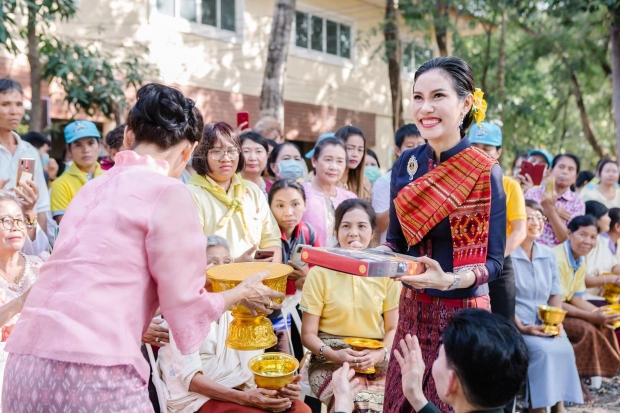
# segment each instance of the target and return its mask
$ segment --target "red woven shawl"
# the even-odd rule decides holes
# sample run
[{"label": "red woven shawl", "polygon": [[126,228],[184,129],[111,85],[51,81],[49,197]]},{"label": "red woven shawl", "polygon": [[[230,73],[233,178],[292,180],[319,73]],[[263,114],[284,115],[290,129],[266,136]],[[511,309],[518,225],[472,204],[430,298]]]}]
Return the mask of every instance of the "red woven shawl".
[{"label": "red woven shawl", "polygon": [[491,198],[490,174],[492,165],[498,162],[476,148],[469,147],[441,164],[403,188],[394,200],[395,209],[408,245],[416,245],[426,236],[431,229],[445,218],[449,216],[453,248],[453,265],[455,272],[459,267],[486,264]]}]

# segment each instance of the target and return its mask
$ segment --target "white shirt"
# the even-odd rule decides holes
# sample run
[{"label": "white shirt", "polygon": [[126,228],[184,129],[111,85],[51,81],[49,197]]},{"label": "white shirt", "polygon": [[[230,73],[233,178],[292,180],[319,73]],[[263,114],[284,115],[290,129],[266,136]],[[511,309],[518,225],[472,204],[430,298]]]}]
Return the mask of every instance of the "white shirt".
[{"label": "white shirt", "polygon": [[[389,210],[390,204],[390,191],[391,175],[391,171],[381,176],[381,177],[376,180],[372,188],[372,205],[376,213],[378,214]],[[387,230],[380,234],[380,244],[383,244],[386,240]]]},{"label": "white shirt", "polygon": [[38,187],[39,193],[39,198],[35,206],[35,213],[50,211],[50,198],[43,172],[43,168],[39,152],[29,143],[22,140],[17,133],[12,132],[17,142],[17,148],[12,155],[7,148],[0,144],[0,180],[9,179],[5,189],[9,189],[16,186],[17,172],[18,163],[20,158],[31,158],[35,159],[34,181]]}]

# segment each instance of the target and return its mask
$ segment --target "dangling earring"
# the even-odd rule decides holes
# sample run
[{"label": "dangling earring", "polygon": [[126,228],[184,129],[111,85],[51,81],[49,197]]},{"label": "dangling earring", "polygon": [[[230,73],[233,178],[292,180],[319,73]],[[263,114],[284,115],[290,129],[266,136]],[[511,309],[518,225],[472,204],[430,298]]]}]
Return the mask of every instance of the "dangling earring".
[{"label": "dangling earring", "polygon": [[458,128],[460,130],[464,129],[463,128],[464,119],[466,115],[464,114],[463,114],[461,122]]}]

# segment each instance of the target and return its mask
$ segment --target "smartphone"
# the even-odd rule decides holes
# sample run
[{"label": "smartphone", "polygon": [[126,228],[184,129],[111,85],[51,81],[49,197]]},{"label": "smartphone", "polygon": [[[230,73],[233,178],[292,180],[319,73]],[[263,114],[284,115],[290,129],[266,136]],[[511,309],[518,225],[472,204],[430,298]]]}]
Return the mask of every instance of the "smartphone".
[{"label": "smartphone", "polygon": [[546,165],[542,164],[537,164],[535,165],[527,161],[523,161],[522,164],[520,174],[524,176],[527,174],[530,176],[534,185],[538,186],[541,184],[546,167]]},{"label": "smartphone", "polygon": [[297,265],[304,267],[307,264],[301,260],[301,253],[303,248],[308,247],[313,247],[309,245],[300,244],[296,246],[294,251],[292,255],[291,256],[290,261],[294,262]]},{"label": "smartphone", "polygon": [[250,128],[249,127],[249,112],[245,111],[241,111],[237,113],[237,125],[238,127],[245,123],[244,129]]},{"label": "smartphone", "polygon": [[272,258],[274,255],[274,251],[270,250],[258,250],[255,252],[254,259],[263,259]]},{"label": "smartphone", "polygon": [[16,186],[20,185],[19,184],[28,180],[34,180],[35,159],[31,158],[20,158],[18,161],[17,173]]}]

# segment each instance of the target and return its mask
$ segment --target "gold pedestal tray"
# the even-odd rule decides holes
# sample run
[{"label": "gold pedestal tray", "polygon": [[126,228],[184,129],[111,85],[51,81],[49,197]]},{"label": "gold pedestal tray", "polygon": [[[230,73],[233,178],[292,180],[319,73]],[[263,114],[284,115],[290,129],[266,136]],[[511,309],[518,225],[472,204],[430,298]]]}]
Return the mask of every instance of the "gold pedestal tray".
[{"label": "gold pedestal tray", "polygon": [[[272,347],[278,342],[274,333],[272,324],[265,314],[259,311],[257,316],[253,316],[247,308],[241,305],[236,305],[230,308],[234,320],[230,323],[228,336],[226,340],[227,347],[236,350],[260,350]],[[265,262],[251,262],[249,263],[238,263],[216,266],[207,270],[207,277],[211,280],[213,292],[220,292],[232,289],[249,276],[265,270],[271,273],[262,283],[276,291],[285,293],[287,277],[294,269],[288,265]],[[280,305],[284,298],[272,300]]]},{"label": "gold pedestal tray", "polygon": [[603,287],[603,292],[602,294],[608,303],[613,304],[618,304],[620,300],[620,286],[619,286],[615,284],[608,284]]},{"label": "gold pedestal tray", "polygon": [[[620,313],[620,304],[610,304],[612,305],[608,305],[600,307],[601,310],[604,311],[604,314],[616,314]],[[615,329],[620,328],[620,320],[612,323],[611,326]]]},{"label": "gold pedestal tray", "polygon": [[[385,347],[385,343],[377,340],[372,339],[360,338],[346,338],[342,340],[350,346],[354,351],[360,351],[368,349],[377,349]],[[362,370],[354,369],[357,373],[366,374],[374,374],[376,371],[374,366],[372,366],[366,370]]]},{"label": "gold pedestal tray", "polygon": [[546,305],[539,305],[538,308],[538,313],[539,319],[543,322],[544,328],[543,332],[547,334],[553,335],[557,335],[561,332],[557,326],[562,323],[566,315],[567,311],[560,308],[555,307]]}]

